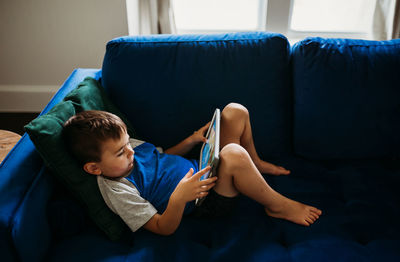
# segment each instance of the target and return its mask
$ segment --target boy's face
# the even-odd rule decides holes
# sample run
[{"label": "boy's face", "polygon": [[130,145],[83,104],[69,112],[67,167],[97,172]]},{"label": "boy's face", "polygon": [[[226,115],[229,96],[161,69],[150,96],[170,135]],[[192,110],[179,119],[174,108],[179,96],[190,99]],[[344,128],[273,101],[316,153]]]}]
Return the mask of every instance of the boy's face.
[{"label": "boy's face", "polygon": [[126,176],[131,172],[133,168],[134,152],[129,142],[129,136],[125,131],[121,136],[121,138],[116,140],[110,139],[106,140],[102,145],[102,153],[100,162],[93,162],[85,164],[84,168],[86,172],[96,175],[102,175],[106,177],[114,178],[118,178]]}]

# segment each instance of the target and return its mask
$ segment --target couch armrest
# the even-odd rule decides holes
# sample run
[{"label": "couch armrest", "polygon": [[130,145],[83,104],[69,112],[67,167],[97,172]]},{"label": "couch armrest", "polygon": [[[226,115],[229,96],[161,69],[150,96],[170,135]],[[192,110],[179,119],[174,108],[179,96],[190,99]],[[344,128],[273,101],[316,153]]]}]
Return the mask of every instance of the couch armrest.
[{"label": "couch armrest", "polygon": [[[12,221],[19,206],[32,185],[43,166],[43,162],[39,155],[36,151],[34,146],[26,132],[6,157],[0,165],[0,252],[3,257],[15,257],[15,252],[10,249],[11,234],[12,228]],[[41,113],[41,115],[46,113],[55,105],[59,102],[86,77],[90,76],[97,79],[101,78],[101,70],[97,69],[76,69],[63,84]]]}]

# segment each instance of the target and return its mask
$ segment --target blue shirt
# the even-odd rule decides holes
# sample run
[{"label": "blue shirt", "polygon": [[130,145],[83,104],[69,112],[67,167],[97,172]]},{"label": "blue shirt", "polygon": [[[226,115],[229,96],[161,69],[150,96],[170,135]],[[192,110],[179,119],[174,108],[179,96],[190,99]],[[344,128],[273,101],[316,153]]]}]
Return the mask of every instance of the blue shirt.
[{"label": "blue shirt", "polygon": [[[186,175],[190,168],[194,168],[194,173],[198,172],[198,161],[194,160],[189,160],[179,156],[159,153],[155,146],[149,143],[145,143],[134,148],[135,153],[134,158],[134,168],[130,174],[125,178],[129,181],[136,187],[142,197],[151,203],[156,208],[159,213],[164,213],[171,195],[182,178]],[[187,214],[191,212],[194,208],[194,200],[186,204],[184,213]]]}]

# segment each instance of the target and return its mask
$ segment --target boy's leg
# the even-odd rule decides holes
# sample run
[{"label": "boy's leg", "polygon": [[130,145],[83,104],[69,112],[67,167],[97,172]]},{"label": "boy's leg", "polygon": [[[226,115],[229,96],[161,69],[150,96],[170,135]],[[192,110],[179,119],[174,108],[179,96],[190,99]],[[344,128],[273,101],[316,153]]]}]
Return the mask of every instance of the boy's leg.
[{"label": "boy's leg", "polygon": [[271,188],[262,176],[253,162],[248,152],[241,146],[237,144],[228,144],[221,150],[220,157],[220,164],[218,170],[218,179],[214,188],[213,188],[218,194],[229,197],[233,197],[241,193],[253,199],[264,206],[266,213],[273,217],[285,219],[298,224],[308,226],[318,219],[322,212],[317,208],[294,201],[283,196]]},{"label": "boy's leg", "polygon": [[256,151],[253,139],[251,127],[248,110],[243,106],[239,104],[233,103],[229,103],[223,110],[221,114],[221,128],[220,145],[221,149],[226,145],[231,143],[235,143],[240,145],[244,147],[247,151],[258,169],[262,173],[266,173],[274,175],[287,175],[291,172],[282,167],[274,165],[260,159]]}]

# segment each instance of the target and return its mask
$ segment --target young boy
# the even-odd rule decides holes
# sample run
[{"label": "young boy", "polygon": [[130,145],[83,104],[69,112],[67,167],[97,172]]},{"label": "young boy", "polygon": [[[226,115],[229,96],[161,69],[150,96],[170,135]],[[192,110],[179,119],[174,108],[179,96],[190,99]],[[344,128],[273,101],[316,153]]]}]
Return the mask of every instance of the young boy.
[{"label": "young boy", "polygon": [[[64,125],[65,140],[71,151],[80,162],[87,173],[97,176],[98,184],[103,197],[110,209],[121,217],[131,230],[135,231],[142,227],[155,233],[163,235],[170,235],[178,228],[183,215],[191,213],[195,216],[220,216],[228,214],[234,205],[240,193],[250,197],[264,206],[266,214],[273,217],[285,219],[301,225],[308,226],[314,223],[322,213],[319,209],[288,199],[272,189],[263,178],[261,172],[276,175],[288,175],[290,171],[261,160],[258,156],[254,145],[248,111],[243,105],[232,103],[225,107],[221,114],[220,145],[221,143],[220,160],[217,176],[200,181],[200,177],[208,171],[210,167],[198,171],[198,161],[181,158],[197,144],[205,141],[205,133],[208,128],[209,123],[175,146],[166,150],[165,153],[159,153],[155,147],[148,143],[143,143],[132,149],[126,126],[118,116],[102,111],[85,111],[70,118]],[[208,196],[200,207],[194,207],[194,199]]]}]

